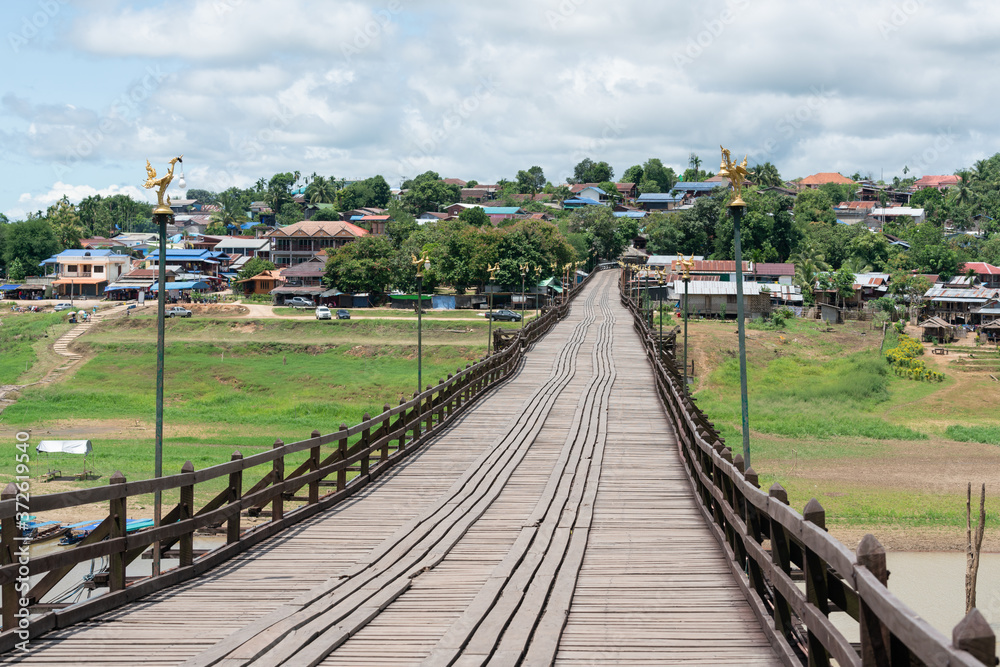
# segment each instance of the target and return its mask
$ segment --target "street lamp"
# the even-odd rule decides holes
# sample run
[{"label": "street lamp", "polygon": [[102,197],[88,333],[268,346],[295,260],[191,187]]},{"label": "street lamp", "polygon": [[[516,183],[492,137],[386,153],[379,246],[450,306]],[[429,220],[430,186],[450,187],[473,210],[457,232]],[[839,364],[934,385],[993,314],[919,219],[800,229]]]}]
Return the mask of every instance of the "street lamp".
[{"label": "street lamp", "polygon": [[746,168],[747,160],[746,156],[741,164],[733,163],[729,149],[722,148],[722,160],[719,175],[729,180],[732,186],[734,196],[728,205],[733,218],[734,228],[734,255],[737,271],[736,289],[741,389],[741,406],[743,445],[743,456],[746,470],[750,468],[748,400],[744,319],[742,255],[740,232],[740,225],[746,204],[741,196],[744,181],[748,173]]},{"label": "street lamp", "polygon": [[[173,178],[175,163],[182,163],[182,171],[178,184],[182,189],[187,187],[183,175],[182,156],[170,160],[168,172],[158,179],[154,170],[147,159],[147,179],[143,186],[148,189],[157,189],[158,204],[152,211],[154,220],[158,225],[159,237],[158,270],[157,353],[156,388],[156,416],[154,462],[154,478],[162,477],[163,437],[163,403],[165,340],[166,254],[166,227],[173,218],[173,212],[169,205],[169,197],[164,201],[166,190]],[[154,527],[160,527],[162,515],[162,493],[157,489],[154,493]],[[160,541],[153,542],[152,576],[160,575],[161,558]]]},{"label": "street lamp", "polygon": [[687,375],[688,361],[688,301],[690,277],[690,270],[694,264],[694,254],[691,259],[687,260],[682,259],[680,263],[683,271],[682,278],[685,287],[684,302],[684,315],[683,319],[684,327],[684,375],[685,391],[688,387]]},{"label": "street lamp", "polygon": [[529,264],[526,263],[519,266],[522,279],[521,300],[521,327],[523,330],[524,324],[525,298],[525,281],[529,268]]},{"label": "street lamp", "polygon": [[422,391],[422,301],[421,295],[423,272],[430,269],[429,251],[423,251],[419,258],[412,254],[412,264],[417,267],[416,275],[417,285],[417,304],[418,326],[418,394]]},{"label": "street lamp", "polygon": [[495,274],[499,269],[499,265],[498,263],[491,266],[488,263],[487,268],[490,275],[489,279],[490,283],[489,304],[489,320],[487,356],[491,355],[492,337],[493,311],[493,283],[495,278]]},{"label": "street lamp", "polygon": [[538,285],[542,272],[542,267],[539,265],[535,267],[535,277],[534,298],[535,314],[536,318],[538,317],[540,304],[539,305],[538,290]]}]

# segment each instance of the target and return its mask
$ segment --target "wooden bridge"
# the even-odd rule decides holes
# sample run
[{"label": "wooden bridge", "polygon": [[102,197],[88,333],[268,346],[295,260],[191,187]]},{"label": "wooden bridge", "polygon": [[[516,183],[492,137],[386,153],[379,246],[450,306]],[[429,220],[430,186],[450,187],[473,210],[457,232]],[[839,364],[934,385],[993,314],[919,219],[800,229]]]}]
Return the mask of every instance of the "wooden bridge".
[{"label": "wooden bridge", "polygon": [[[871,538],[854,554],[824,533],[822,508],[811,502],[802,516],[789,507],[780,486],[764,494],[688,397],[672,363],[672,347],[661,346],[635,306],[619,296],[619,271],[601,271],[572,293],[573,300],[549,311],[498,353],[359,425],[291,444],[204,470],[133,483],[117,477],[106,487],[30,499],[32,512],[106,502],[109,516],[87,541],[72,550],[19,563],[15,537],[16,490],[9,486],[0,505],[3,533],[0,568],[4,632],[0,636],[0,663],[37,665],[598,665],[829,665],[993,665],[994,637],[976,611],[949,638],[928,627],[885,589],[885,554]],[[45,605],[46,597],[75,564],[108,558],[108,593],[72,606]],[[125,534],[126,498],[156,490],[179,493],[177,505],[155,530]],[[154,542],[180,548],[180,568],[130,583],[124,569]],[[225,525],[227,545],[194,559],[192,531],[210,525]],[[241,512],[270,507],[270,520],[254,529],[241,526]],[[853,644],[830,623],[832,613],[852,620],[859,633]],[[196,510],[194,488],[214,483],[222,487],[215,499]],[[30,589],[18,587],[24,566],[35,577]],[[242,481],[259,470],[260,480],[245,489]],[[22,608],[33,613],[19,624]]]}]

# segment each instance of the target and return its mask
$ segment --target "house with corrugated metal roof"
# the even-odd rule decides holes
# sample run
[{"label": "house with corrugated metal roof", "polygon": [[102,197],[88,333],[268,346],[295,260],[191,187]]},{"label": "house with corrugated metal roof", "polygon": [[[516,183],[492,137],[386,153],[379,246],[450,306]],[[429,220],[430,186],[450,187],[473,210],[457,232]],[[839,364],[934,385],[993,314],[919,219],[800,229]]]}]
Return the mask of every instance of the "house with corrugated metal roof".
[{"label": "house with corrugated metal roof", "polygon": [[926,314],[930,317],[938,317],[952,324],[974,324],[972,313],[986,305],[991,300],[1000,299],[1000,288],[971,287],[961,288],[951,288],[934,285],[924,295]]},{"label": "house with corrugated metal roof", "polygon": [[66,249],[42,263],[55,265],[55,278],[52,282],[52,286],[61,296],[101,296],[109,284],[130,270],[132,258],[128,255],[120,254],[110,250]]},{"label": "house with corrugated metal roof", "polygon": [[306,261],[324,249],[338,248],[359,238],[368,235],[368,231],[352,223],[344,221],[325,221],[305,220],[274,230],[265,236],[271,240],[271,261],[278,267],[290,266]]},{"label": "house with corrugated metal roof", "polygon": [[[692,280],[687,285],[688,313],[696,317],[712,317],[735,318],[737,314],[737,282],[705,281]],[[753,282],[743,282],[744,313],[747,318],[769,314],[772,308],[770,293],[762,291],[762,284]],[[685,285],[682,280],[677,280],[671,284],[671,298],[679,301],[685,297]]]},{"label": "house with corrugated metal roof", "polygon": [[975,272],[977,278],[983,287],[1000,287],[1000,268],[985,262],[967,262],[959,268],[959,274],[965,274],[971,270]]}]

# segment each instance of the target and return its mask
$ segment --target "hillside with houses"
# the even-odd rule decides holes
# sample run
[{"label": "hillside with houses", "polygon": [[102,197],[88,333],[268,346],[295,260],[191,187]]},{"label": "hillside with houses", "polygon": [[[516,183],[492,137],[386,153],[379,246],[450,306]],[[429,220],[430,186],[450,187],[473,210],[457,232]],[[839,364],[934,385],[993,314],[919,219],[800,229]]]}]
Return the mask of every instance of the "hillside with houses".
[{"label": "hillside with houses", "polygon": [[732,221],[725,211],[726,184],[693,154],[686,169],[676,171],[655,158],[628,168],[617,181],[608,162],[580,161],[568,183],[553,185],[537,165],[492,184],[426,172],[393,188],[380,176],[351,180],[289,172],[259,180],[251,189],[175,191],[163,253],[148,205],[123,196],[87,198],[76,205],[65,198],[46,211],[0,225],[0,298],[25,301],[85,297],[124,301],[157,295],[160,263],[166,264],[166,290],[175,301],[228,292],[265,299],[278,306],[298,296],[327,306],[368,308],[415,290],[413,258],[426,251],[431,258],[424,291],[455,297],[439,301],[452,307],[480,307],[491,291],[506,305],[543,303],[560,292],[564,282],[593,269],[601,261],[623,261],[640,266],[634,284],[656,300],[678,302],[682,288],[678,261],[685,256],[695,260],[687,293],[692,311],[710,317],[734,317],[737,281],[743,282],[748,313],[765,317],[778,307],[836,322],[892,306],[903,308],[914,321],[933,323],[935,338],[958,335],[1000,321],[1000,154],[949,175],[931,175],[881,182],[859,173],[822,172],[786,181],[770,162],[752,168],[745,184],[747,209],[742,231],[745,262],[738,268],[733,260]]}]

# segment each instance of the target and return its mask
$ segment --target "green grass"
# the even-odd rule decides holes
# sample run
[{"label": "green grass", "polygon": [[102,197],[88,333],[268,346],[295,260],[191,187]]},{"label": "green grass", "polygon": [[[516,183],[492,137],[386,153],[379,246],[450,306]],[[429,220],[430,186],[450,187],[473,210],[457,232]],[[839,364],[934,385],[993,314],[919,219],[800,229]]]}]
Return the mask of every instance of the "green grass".
[{"label": "green grass", "polygon": [[11,313],[7,312],[0,311],[0,372],[0,384],[12,384],[34,364],[37,359],[34,345],[49,335],[54,342],[54,331],[66,318],[62,313]]},{"label": "green grass", "polygon": [[[842,482],[828,483],[784,477],[779,480],[771,475],[761,475],[761,484],[765,489],[778,480],[786,488],[793,506],[800,507],[811,498],[815,496],[827,512],[828,524],[849,526],[858,525],[874,526],[889,525],[915,528],[965,525],[965,502],[956,502],[956,496],[952,494],[925,493],[908,490],[891,490],[858,485],[846,485]],[[1000,525],[1000,498],[987,497],[987,526],[994,528]]]},{"label": "green grass", "polygon": [[[814,438],[820,440],[843,436],[886,440],[926,440],[926,435],[908,427],[891,423],[876,413],[877,407],[890,399],[889,386],[893,379],[884,360],[872,353],[865,352],[832,359],[814,359],[788,355],[748,368],[749,399],[752,429],[757,432],[796,438]],[[698,394],[699,405],[721,427],[722,435],[728,439],[737,437],[740,431],[739,366],[737,359],[729,359],[713,372],[710,379],[711,388]]]},{"label": "green grass", "polygon": [[[394,346],[307,346],[290,343],[250,343],[225,345],[189,342],[168,345],[165,376],[165,420],[174,424],[199,424],[226,425],[239,434],[252,427],[283,428],[289,435],[307,433],[316,428],[328,433],[342,422],[357,423],[364,412],[379,413],[384,403],[396,404],[401,393],[409,396],[415,389],[416,360]],[[77,371],[73,377],[59,384],[25,389],[21,399],[3,413],[4,422],[17,426],[33,426],[57,419],[149,419],[155,410],[155,346],[150,343],[111,343],[92,346],[97,356]],[[424,374],[429,383],[480,357],[478,349],[436,345],[424,351]]]},{"label": "green grass", "polygon": [[945,431],[945,435],[952,440],[963,442],[971,442],[995,445],[1000,445],[1000,426],[979,426],[949,425]]}]

